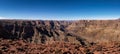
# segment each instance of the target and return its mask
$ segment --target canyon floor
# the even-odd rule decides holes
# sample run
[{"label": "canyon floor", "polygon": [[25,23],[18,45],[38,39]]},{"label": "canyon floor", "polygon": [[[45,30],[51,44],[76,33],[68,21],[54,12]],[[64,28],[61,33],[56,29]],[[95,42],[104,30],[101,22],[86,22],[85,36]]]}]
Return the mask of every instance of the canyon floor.
[{"label": "canyon floor", "polygon": [[120,20],[87,20],[69,21],[61,21],[39,20],[0,20],[0,54],[119,54],[120,52]]}]

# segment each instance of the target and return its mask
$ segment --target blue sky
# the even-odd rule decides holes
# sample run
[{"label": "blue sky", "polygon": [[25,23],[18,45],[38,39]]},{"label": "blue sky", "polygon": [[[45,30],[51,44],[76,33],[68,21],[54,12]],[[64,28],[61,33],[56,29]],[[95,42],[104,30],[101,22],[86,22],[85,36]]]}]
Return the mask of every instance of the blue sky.
[{"label": "blue sky", "polygon": [[48,20],[74,20],[89,19],[116,19],[120,17],[120,0],[0,0],[0,19],[33,19]]}]

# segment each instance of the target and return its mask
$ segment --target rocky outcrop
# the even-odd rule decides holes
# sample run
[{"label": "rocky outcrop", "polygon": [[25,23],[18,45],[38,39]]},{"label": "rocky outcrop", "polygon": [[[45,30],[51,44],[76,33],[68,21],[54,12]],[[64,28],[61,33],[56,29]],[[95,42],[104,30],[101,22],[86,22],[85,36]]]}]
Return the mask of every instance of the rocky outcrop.
[{"label": "rocky outcrop", "polygon": [[0,20],[0,54],[119,54],[120,52],[120,20],[89,20],[71,21],[51,21],[33,20]]},{"label": "rocky outcrop", "polygon": [[[66,37],[67,39],[66,34],[66,29],[65,29],[70,23],[71,22],[61,21],[31,21],[17,20],[3,20],[1,21],[0,22],[2,24],[0,24],[4,29],[4,31],[8,31],[11,35],[9,36],[13,36],[12,39],[20,39],[26,40],[31,43],[47,43],[49,41],[65,41]],[[5,35],[8,39],[11,39],[11,38]],[[4,36],[0,37],[3,38],[3,37]]]},{"label": "rocky outcrop", "polygon": [[120,20],[84,20],[80,21],[77,21],[72,23],[72,24],[67,27],[68,32],[70,32],[77,35],[81,36],[91,42],[103,42],[116,41],[120,41]]},{"label": "rocky outcrop", "polygon": [[120,20],[88,20],[72,21],[49,21],[45,20],[47,21],[37,20],[30,20],[32,21],[28,20],[0,20],[0,38],[7,39],[5,38],[10,39],[20,39],[28,41],[26,42],[35,43],[48,43],[54,41],[62,41],[76,43],[81,43],[83,45],[88,45],[88,42],[92,43],[93,42],[98,43],[96,42],[101,42],[116,41],[120,41]]}]

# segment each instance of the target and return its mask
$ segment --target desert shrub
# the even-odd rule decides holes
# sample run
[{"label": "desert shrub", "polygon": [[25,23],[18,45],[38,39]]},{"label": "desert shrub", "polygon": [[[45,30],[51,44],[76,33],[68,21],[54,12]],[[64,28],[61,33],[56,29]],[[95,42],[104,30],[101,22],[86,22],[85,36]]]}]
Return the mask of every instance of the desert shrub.
[{"label": "desert shrub", "polygon": [[57,50],[56,49],[55,54],[62,54],[62,50]]}]

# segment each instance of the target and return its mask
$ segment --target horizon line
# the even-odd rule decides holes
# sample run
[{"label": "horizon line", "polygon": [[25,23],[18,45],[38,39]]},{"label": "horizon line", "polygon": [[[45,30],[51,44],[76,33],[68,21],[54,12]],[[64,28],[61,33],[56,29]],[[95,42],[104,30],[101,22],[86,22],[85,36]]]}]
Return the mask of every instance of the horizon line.
[{"label": "horizon line", "polygon": [[40,18],[33,18],[35,17],[31,18],[30,17],[26,18],[28,17],[22,18],[12,18],[0,17],[0,20],[49,20],[60,21],[67,20],[68,21],[81,20],[116,20],[120,19],[120,18],[98,18],[100,17],[96,18],[82,18],[78,17],[78,19],[76,19],[77,17],[74,19],[75,18],[69,19],[52,19],[54,18],[50,19],[51,18],[44,19],[44,16],[42,19]]}]

